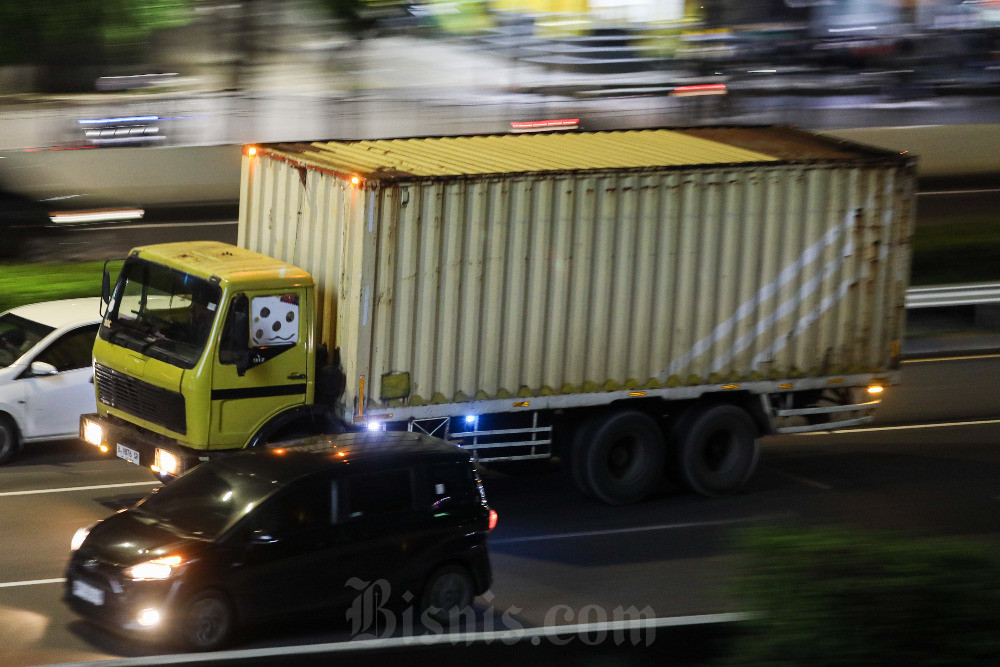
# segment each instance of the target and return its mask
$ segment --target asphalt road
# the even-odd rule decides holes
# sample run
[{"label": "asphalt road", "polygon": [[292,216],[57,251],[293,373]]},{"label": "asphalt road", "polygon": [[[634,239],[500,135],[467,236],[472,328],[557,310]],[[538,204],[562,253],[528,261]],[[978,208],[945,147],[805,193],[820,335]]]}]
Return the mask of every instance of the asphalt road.
[{"label": "asphalt road", "polygon": [[[836,434],[766,438],[759,471],[744,493],[729,498],[707,499],[686,494],[666,484],[651,499],[635,506],[611,507],[578,496],[564,471],[556,465],[526,470],[488,471],[485,481],[489,501],[499,511],[500,521],[490,540],[495,582],[489,595],[479,598],[470,629],[501,630],[615,620],[616,610],[629,610],[657,618],[745,611],[748,603],[732,596],[732,575],[739,571],[739,528],[769,522],[843,525],[869,529],[1000,542],[1000,389],[991,379],[1000,369],[1000,357],[906,363],[901,386],[888,392],[877,428]],[[114,638],[74,618],[60,600],[62,571],[73,531],[136,500],[154,486],[148,472],[120,461],[102,458],[80,442],[68,441],[31,447],[0,473],[0,664],[14,666],[156,654],[156,649]],[[405,615],[395,615],[396,629],[388,634],[386,624],[352,627],[343,616],[318,623],[256,630],[239,645],[245,649],[406,634]]]}]

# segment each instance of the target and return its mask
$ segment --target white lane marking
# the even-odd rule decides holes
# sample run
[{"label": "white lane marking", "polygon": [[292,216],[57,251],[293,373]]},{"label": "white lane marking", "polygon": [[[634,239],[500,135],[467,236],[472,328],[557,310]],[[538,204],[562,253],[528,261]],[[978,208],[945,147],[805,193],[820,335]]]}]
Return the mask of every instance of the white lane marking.
[{"label": "white lane marking", "polygon": [[966,360],[974,360],[1000,358],[1000,354],[994,353],[990,353],[987,354],[956,356],[929,358],[909,359],[900,361],[904,364],[911,363],[919,363]]},{"label": "white lane marking", "polygon": [[[240,661],[270,657],[387,649],[417,646],[450,645],[455,646],[498,642],[509,645],[526,640],[534,646],[538,646],[543,638],[563,637],[570,634],[587,636],[597,633],[621,632],[625,631],[742,622],[759,618],[761,614],[754,612],[725,613],[642,619],[588,624],[558,625],[487,632],[450,633],[345,641],[307,645],[296,645],[257,649],[230,650],[210,653],[213,665],[223,661]],[[206,662],[206,653],[190,653],[72,663],[59,663],[67,667],[100,666],[165,665]]]},{"label": "white lane marking", "polygon": [[934,196],[951,195],[974,194],[990,194],[1000,192],[1000,189],[994,188],[990,188],[988,189],[954,190],[929,191],[919,192],[916,194],[919,196]]},{"label": "white lane marking", "polygon": [[52,579],[46,579],[10,582],[0,582],[0,588],[5,588],[25,586],[39,585],[59,583],[64,583],[66,578],[54,578]]},{"label": "white lane marking", "polygon": [[874,427],[843,429],[835,431],[801,433],[796,435],[823,435],[847,433],[857,433],[874,432],[898,430],[912,430],[951,427],[966,426],[1000,424],[1000,419],[986,419],[982,420],[974,420],[936,423]]},{"label": "white lane marking", "polygon": [[184,227],[209,226],[214,226],[237,225],[239,221],[216,221],[212,222],[163,223],[152,223],[129,225],[110,225],[94,227],[83,227],[75,229],[74,231],[89,232],[98,231],[140,229],[160,229]]},{"label": "white lane marking", "polygon": [[576,538],[606,535],[653,531],[681,529],[743,523],[766,520],[775,517],[752,517],[748,518],[730,519],[712,521],[694,522],[689,522],[604,530],[563,533],[490,540],[491,545]]},{"label": "white lane marking", "polygon": [[68,487],[44,489],[16,491],[0,492],[0,497],[13,496],[18,496],[42,494],[70,492],[90,490],[109,489],[136,486],[149,486],[162,484],[158,481],[148,481],[146,482],[138,482]]}]

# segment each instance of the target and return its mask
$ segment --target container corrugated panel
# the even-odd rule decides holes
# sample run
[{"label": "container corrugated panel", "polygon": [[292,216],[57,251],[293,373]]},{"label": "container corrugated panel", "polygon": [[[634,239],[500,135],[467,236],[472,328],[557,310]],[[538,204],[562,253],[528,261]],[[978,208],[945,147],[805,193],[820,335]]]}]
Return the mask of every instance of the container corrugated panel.
[{"label": "container corrugated panel", "polygon": [[[316,146],[276,147],[255,162],[246,160],[239,243],[310,270],[322,288],[323,317],[337,326],[327,343],[340,348],[348,383],[345,411],[350,413],[363,390],[365,406],[405,406],[518,396],[556,395],[883,371],[891,366],[902,328],[912,220],[913,171],[911,161],[858,147],[836,145],[803,133],[770,129],[783,139],[779,158],[760,159],[768,137],[729,127],[734,144],[721,144],[726,163],[671,163],[664,166],[523,172],[523,164],[502,167],[516,171],[405,177],[397,170],[370,168],[363,186],[353,187],[346,176],[360,170],[309,154]],[[400,399],[382,381],[408,375],[408,394]],[[758,144],[741,162],[730,150]],[[417,162],[428,166],[435,159],[424,154]]]}]

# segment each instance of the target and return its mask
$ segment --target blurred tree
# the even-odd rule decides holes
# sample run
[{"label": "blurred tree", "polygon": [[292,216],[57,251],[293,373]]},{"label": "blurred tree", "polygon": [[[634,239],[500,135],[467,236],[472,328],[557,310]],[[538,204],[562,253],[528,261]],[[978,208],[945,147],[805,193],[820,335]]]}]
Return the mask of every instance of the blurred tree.
[{"label": "blurred tree", "polygon": [[323,7],[330,15],[341,23],[341,27],[344,32],[356,38],[363,38],[374,27],[375,21],[367,10],[369,5],[362,0],[316,0],[317,4]]},{"label": "blurred tree", "polygon": [[5,37],[0,42],[0,65],[33,65],[39,68],[38,86],[42,92],[69,92],[93,90],[95,79],[106,65],[135,62],[141,58],[145,41],[154,30],[185,24],[190,20],[192,0],[48,0],[42,4],[20,0],[0,0],[0,16],[4,17]]}]

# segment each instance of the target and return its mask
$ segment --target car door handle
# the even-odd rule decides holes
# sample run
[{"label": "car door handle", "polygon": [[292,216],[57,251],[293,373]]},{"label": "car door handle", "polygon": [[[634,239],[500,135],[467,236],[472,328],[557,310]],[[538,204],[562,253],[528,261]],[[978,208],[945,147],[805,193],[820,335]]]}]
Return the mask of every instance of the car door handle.
[{"label": "car door handle", "polygon": [[291,373],[287,379],[292,380],[302,380],[307,379],[307,375],[304,373]]}]

